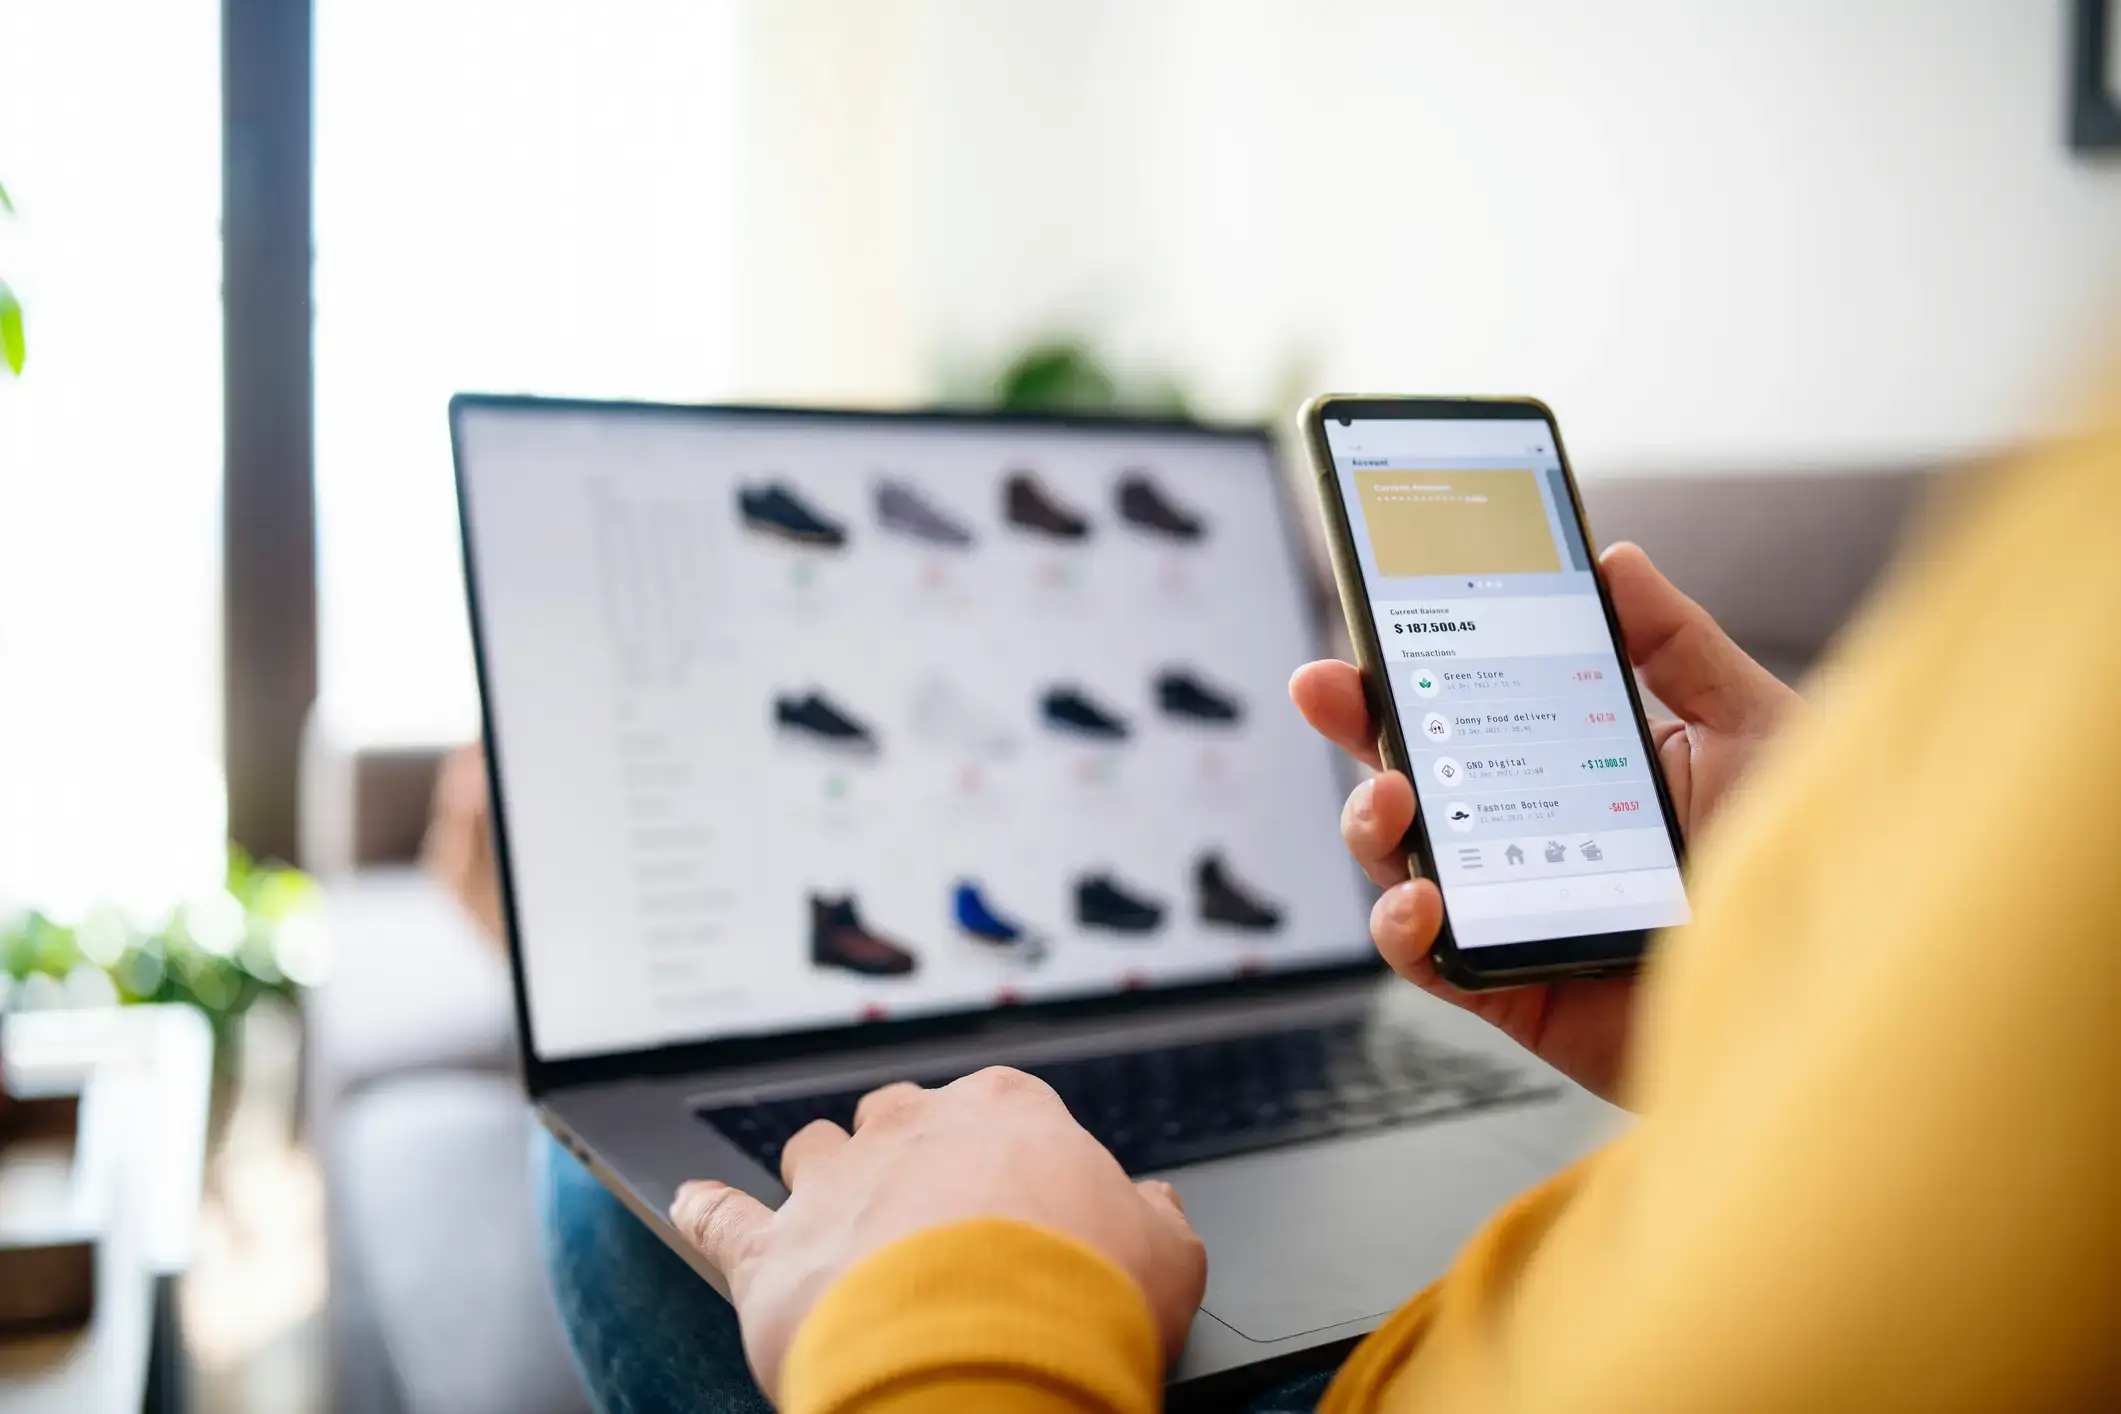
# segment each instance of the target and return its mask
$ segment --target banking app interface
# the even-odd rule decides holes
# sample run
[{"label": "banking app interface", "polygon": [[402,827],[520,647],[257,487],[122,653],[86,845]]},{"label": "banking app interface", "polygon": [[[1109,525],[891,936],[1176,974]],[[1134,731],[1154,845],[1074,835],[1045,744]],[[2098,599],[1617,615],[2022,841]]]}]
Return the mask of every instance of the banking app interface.
[{"label": "banking app interface", "polygon": [[1303,583],[1263,440],[1191,431],[467,405],[457,424],[487,694],[534,1046],[554,1058],[1210,980],[1368,957],[1363,885],[1329,828],[1343,789],[1332,750],[1293,713],[1284,683],[1314,648]]},{"label": "banking app interface", "polygon": [[1456,941],[1469,948],[1678,925],[1689,918],[1680,871],[1656,798],[1646,744],[1636,726],[1578,522],[1573,514],[1552,433],[1544,420],[1379,420],[1325,426]]}]

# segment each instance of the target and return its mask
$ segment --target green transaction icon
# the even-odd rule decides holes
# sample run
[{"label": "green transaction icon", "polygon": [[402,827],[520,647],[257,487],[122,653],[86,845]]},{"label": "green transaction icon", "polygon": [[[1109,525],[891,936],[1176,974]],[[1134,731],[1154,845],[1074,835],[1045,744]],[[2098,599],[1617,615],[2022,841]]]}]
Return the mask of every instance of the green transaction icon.
[{"label": "green transaction icon", "polygon": [[1416,693],[1425,698],[1436,696],[1440,685],[1434,674],[1428,670],[1417,670],[1412,679],[1412,685]]}]

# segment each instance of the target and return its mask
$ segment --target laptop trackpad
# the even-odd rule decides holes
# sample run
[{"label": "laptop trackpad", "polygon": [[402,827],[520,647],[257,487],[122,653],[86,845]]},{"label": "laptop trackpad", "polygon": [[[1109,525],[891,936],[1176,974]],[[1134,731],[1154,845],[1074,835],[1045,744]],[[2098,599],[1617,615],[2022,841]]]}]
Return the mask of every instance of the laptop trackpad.
[{"label": "laptop trackpad", "polygon": [[1264,1343],[1390,1312],[1443,1272],[1471,1232],[1506,1200],[1552,1169],[1502,1141],[1490,1116],[1245,1157],[1178,1171],[1171,1177],[1210,1256],[1204,1310],[1248,1338]]}]

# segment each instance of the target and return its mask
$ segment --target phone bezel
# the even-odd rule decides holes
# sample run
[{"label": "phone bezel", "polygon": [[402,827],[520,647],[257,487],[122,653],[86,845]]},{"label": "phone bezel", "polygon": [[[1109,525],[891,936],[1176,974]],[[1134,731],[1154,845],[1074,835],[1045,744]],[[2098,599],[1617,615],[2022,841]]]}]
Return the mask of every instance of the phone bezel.
[{"label": "phone bezel", "polygon": [[[1614,651],[1624,666],[1629,662],[1609,589],[1596,564],[1597,549],[1553,410],[1539,399],[1521,396],[1472,398],[1377,395],[1323,395],[1308,401],[1299,417],[1325,522],[1334,575],[1385,765],[1414,778],[1382,646],[1378,637],[1348,513],[1325,430],[1327,420],[1540,420],[1551,435],[1574,516],[1593,561],[1594,581]],[[1431,955],[1442,977],[1464,990],[1489,990],[1585,976],[1621,975],[1635,970],[1657,930],[1634,930],[1460,949],[1453,934],[1448,897]],[[1633,671],[1621,673],[1637,732],[1643,743],[1660,812],[1677,859],[1684,865],[1684,838],[1656,755]],[[1420,809],[1402,845],[1423,876],[1438,879],[1435,847],[1427,832],[1427,812]]]}]

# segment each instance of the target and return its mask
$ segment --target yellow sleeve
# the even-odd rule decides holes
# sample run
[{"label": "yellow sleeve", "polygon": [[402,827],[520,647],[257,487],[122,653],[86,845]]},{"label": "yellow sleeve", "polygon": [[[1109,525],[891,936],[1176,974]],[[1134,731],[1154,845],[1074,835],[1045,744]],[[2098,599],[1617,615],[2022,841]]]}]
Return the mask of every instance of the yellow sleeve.
[{"label": "yellow sleeve", "polygon": [[[1661,1411],[1952,1411],[2121,1407],[2121,425],[2044,450],[1920,557],[1849,645],[1805,725],[1756,771],[1753,796],[1727,809],[1690,886],[1697,921],[1654,959],[1637,1024],[1634,1128],[1611,1147],[1505,1208],[1446,1275],[1355,1350],[1320,1414],[1657,1414]],[[1010,1223],[980,1221],[916,1236],[877,1255],[829,1291],[792,1349],[783,1393],[790,1411],[1137,1411],[1157,1406],[1160,1359],[1144,1300],[1120,1271],[1069,1240]]]},{"label": "yellow sleeve", "polygon": [[2121,1408],[2121,426],[2049,447],[1982,496],[1948,536],[1926,543],[1832,668],[1806,725],[1755,772],[1756,785],[1706,840],[1690,890],[1697,920],[1656,957],[1643,1000],[1631,1073],[1637,1125],[1603,1153],[1497,1216],[1440,1282],[1356,1351],[1321,1412],[1657,1414],[1661,1411],[1941,1411]]},{"label": "yellow sleeve", "polygon": [[782,1377],[783,1414],[899,1414],[903,1411],[964,1411],[970,1414],[1148,1414],[1160,1407],[1163,1362],[1158,1335],[1146,1302],[1133,1280],[1106,1258],[1072,1239],[1016,1221],[985,1218],[918,1233],[877,1252],[838,1281],[807,1318],[790,1350]]}]

